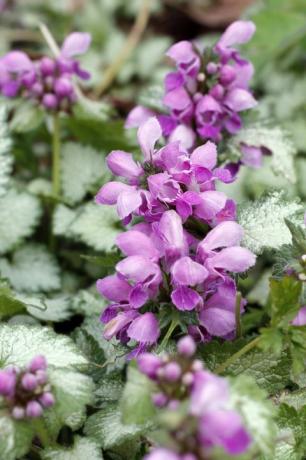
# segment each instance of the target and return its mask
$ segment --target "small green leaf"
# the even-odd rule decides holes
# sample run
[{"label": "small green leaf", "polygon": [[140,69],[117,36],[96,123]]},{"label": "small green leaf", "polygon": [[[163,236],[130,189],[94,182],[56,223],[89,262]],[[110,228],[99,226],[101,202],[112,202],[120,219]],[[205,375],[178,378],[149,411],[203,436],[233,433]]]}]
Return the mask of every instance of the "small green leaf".
[{"label": "small green leaf", "polygon": [[48,448],[42,451],[40,455],[43,460],[103,460],[102,452],[100,448],[94,440],[89,438],[76,436],[74,440],[74,444],[73,447],[66,448],[64,447],[52,448]]},{"label": "small green leaf", "polygon": [[21,312],[25,311],[25,306],[23,302],[15,298],[15,297],[8,285],[4,282],[0,282],[0,319],[4,317],[9,317]]},{"label": "small green leaf", "polygon": [[155,409],[151,399],[152,391],[152,384],[135,366],[135,364],[130,364],[128,371],[128,379],[120,402],[120,406],[122,413],[122,419],[123,423],[127,424],[144,425],[148,423],[148,421],[152,419],[155,413]]},{"label": "small green leaf", "polygon": [[279,325],[284,326],[288,325],[290,320],[294,319],[300,307],[300,297],[302,289],[302,283],[293,277],[285,276],[282,280],[271,279],[270,282],[271,314],[272,318],[271,324],[274,326]]}]

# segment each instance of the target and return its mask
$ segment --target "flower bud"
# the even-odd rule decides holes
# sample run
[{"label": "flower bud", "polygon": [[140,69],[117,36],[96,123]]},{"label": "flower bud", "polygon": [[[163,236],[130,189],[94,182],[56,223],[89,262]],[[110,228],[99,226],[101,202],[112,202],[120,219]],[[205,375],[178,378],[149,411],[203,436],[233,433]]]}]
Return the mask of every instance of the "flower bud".
[{"label": "flower bud", "polygon": [[0,395],[5,396],[10,396],[14,390],[16,382],[16,378],[13,372],[6,370],[2,370],[4,371],[0,371]]},{"label": "flower bud", "polygon": [[38,97],[42,95],[43,93],[43,87],[41,83],[40,82],[36,82],[32,85],[31,89],[31,93],[35,96],[39,96]]},{"label": "flower bud", "polygon": [[195,360],[192,365],[192,370],[196,372],[199,371],[203,370],[203,365],[201,361],[199,360]]},{"label": "flower bud", "polygon": [[54,90],[57,96],[62,97],[60,98],[67,97],[73,92],[73,87],[71,81],[66,77],[62,77],[58,79],[57,79],[54,84]]},{"label": "flower bud", "polygon": [[38,370],[46,370],[47,368],[47,363],[46,358],[42,355],[36,355],[31,361],[29,367],[29,371],[34,372],[35,372]]},{"label": "flower bud", "polygon": [[160,359],[156,356],[150,353],[145,353],[141,355],[137,359],[139,370],[150,378],[154,379],[155,378],[157,377],[157,372],[161,365],[161,363]]},{"label": "flower bud", "polygon": [[31,401],[27,404],[26,409],[26,416],[32,418],[36,418],[41,416],[43,412],[42,406],[36,401]]},{"label": "flower bud", "polygon": [[182,378],[182,382],[185,386],[189,386],[193,384],[194,380],[194,375],[190,372],[186,372],[188,373],[184,374]]},{"label": "flower bud", "polygon": [[194,454],[190,453],[186,453],[188,454],[184,454],[181,458],[181,460],[197,460],[197,458]]},{"label": "flower bud", "polygon": [[228,65],[224,65],[221,69],[220,74],[220,83],[223,85],[228,85],[233,82],[233,81],[236,77],[236,72],[234,68],[232,66]]},{"label": "flower bud", "polygon": [[218,84],[217,83],[210,91],[210,95],[216,99],[217,100],[221,100],[223,98],[225,91],[222,85]]},{"label": "flower bud", "polygon": [[181,374],[182,373],[181,368],[178,363],[174,362],[169,362],[171,363],[166,364],[163,370],[164,370],[164,379],[170,382],[174,382],[178,380],[180,378]]},{"label": "flower bud", "polygon": [[24,418],[25,416],[25,412],[24,408],[17,406],[15,406],[12,411],[11,414],[14,419],[19,420]]},{"label": "flower bud", "polygon": [[28,391],[32,391],[37,387],[38,383],[36,378],[33,374],[29,373],[25,373],[27,374],[24,374],[21,380],[21,384],[24,389]]},{"label": "flower bud", "polygon": [[21,80],[23,85],[28,89],[31,89],[36,80],[35,72],[33,71],[29,71],[23,75]]},{"label": "flower bud", "polygon": [[41,403],[43,407],[47,408],[53,406],[55,402],[55,399],[52,393],[50,392],[44,392],[40,398],[39,397],[39,402]]},{"label": "flower bud", "polygon": [[57,108],[58,101],[55,95],[50,93],[48,93],[43,96],[42,103],[46,109],[52,110]]},{"label": "flower bud", "polygon": [[54,60],[48,57],[43,57],[40,62],[40,68],[41,72],[44,76],[48,76],[53,74],[56,68],[56,64]]},{"label": "flower bud", "polygon": [[179,340],[177,344],[177,349],[179,354],[185,356],[185,357],[189,357],[193,356],[196,351],[196,345],[192,337],[187,335]]},{"label": "flower bud", "polygon": [[179,401],[174,399],[170,401],[167,406],[170,410],[176,410],[179,406]]},{"label": "flower bud", "polygon": [[211,62],[207,64],[206,69],[208,74],[211,75],[215,74],[218,70],[218,65],[216,63],[212,62]]},{"label": "flower bud", "polygon": [[36,377],[37,382],[39,385],[43,385],[48,381],[48,377],[46,372],[42,370],[38,370],[35,375]]},{"label": "flower bud", "polygon": [[157,393],[152,395],[152,400],[155,406],[160,408],[165,406],[167,402],[167,398],[165,394],[161,393]]}]

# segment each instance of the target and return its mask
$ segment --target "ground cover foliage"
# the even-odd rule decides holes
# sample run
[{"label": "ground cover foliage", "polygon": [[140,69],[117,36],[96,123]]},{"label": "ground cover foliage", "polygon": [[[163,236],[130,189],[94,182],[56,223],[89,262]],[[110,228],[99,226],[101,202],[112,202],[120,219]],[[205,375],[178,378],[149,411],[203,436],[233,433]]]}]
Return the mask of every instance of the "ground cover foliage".
[{"label": "ground cover foliage", "polygon": [[[302,460],[306,454],[305,430],[306,422],[306,224],[305,220],[306,128],[306,17],[304,0],[273,0],[242,2],[234,17],[218,2],[143,0],[0,1],[0,460],[80,460],[212,460],[236,458],[243,460]],[[225,32],[232,19],[240,22]]]}]

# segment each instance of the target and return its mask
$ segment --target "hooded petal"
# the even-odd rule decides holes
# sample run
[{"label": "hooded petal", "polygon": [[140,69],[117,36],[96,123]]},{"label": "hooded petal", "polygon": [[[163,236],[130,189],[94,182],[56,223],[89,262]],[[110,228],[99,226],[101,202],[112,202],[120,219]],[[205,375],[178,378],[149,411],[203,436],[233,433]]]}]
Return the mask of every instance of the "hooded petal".
[{"label": "hooded petal", "polygon": [[64,42],[61,49],[61,56],[65,58],[69,59],[77,55],[85,54],[89,47],[91,42],[91,38],[90,34],[86,33],[77,32],[73,32],[65,38]]},{"label": "hooded petal", "polygon": [[201,325],[203,325],[209,334],[213,336],[223,337],[232,332],[236,329],[235,313],[227,310],[222,309],[222,304],[220,304],[218,308],[205,308],[200,312],[199,317]]},{"label": "hooded petal", "polygon": [[111,181],[107,183],[99,190],[99,191],[95,198],[95,202],[98,204],[105,204],[112,205],[116,204],[119,196],[122,192],[130,191],[135,189],[132,187],[123,183],[115,181]]},{"label": "hooded petal", "polygon": [[202,265],[198,263],[193,261],[190,257],[183,257],[175,262],[171,269],[171,272],[174,282],[181,285],[190,286],[194,286],[203,282],[207,278],[209,274],[207,270]]},{"label": "hooded petal", "polygon": [[195,207],[195,211],[196,215],[201,218],[205,220],[209,220],[213,218],[219,212],[223,209],[226,203],[227,197],[223,192],[213,191],[207,191],[200,194],[201,199],[201,203]]},{"label": "hooded petal", "polygon": [[235,112],[238,112],[250,109],[256,106],[257,102],[249,91],[244,89],[236,88],[229,91],[224,101],[225,105]]},{"label": "hooded petal", "polygon": [[142,203],[141,193],[137,190],[132,188],[130,190],[124,191],[123,192],[119,194],[117,202],[117,210],[118,214],[121,219],[124,219],[132,214],[134,211],[138,210]]},{"label": "hooded petal", "polygon": [[231,272],[238,273],[244,272],[254,265],[256,260],[256,256],[250,251],[248,249],[236,246],[233,246],[222,250],[210,259],[207,259],[209,267],[212,267],[218,269],[223,269]]},{"label": "hooded petal", "polygon": [[149,297],[147,291],[145,290],[141,284],[137,284],[132,290],[130,294],[130,299],[129,297],[130,305],[134,308],[141,308],[147,301]]},{"label": "hooded petal", "polygon": [[291,324],[295,326],[305,326],[306,324],[306,306],[305,306],[301,308],[296,316],[293,320]]},{"label": "hooded petal", "polygon": [[251,146],[244,144],[241,145],[242,156],[241,160],[243,164],[255,168],[259,168],[262,166],[263,160],[263,152],[261,148],[259,147]]},{"label": "hooded petal", "polygon": [[136,178],[142,174],[143,172],[142,168],[134,160],[132,154],[120,150],[116,150],[111,152],[106,158],[106,162],[108,167],[114,175],[121,176],[128,179],[132,179]]},{"label": "hooded petal", "polygon": [[216,410],[228,402],[229,396],[229,387],[226,380],[211,373],[206,371],[200,371],[195,374],[195,381],[192,389],[190,410],[192,415],[201,416],[208,411]]},{"label": "hooded petal", "polygon": [[154,112],[142,106],[137,106],[131,110],[128,115],[125,124],[125,128],[137,128],[142,124],[148,120],[150,118],[154,116]]},{"label": "hooded petal", "polygon": [[180,124],[173,130],[169,138],[169,142],[174,142],[179,141],[181,146],[186,149],[188,150],[192,148],[195,142],[196,135],[192,128],[189,127],[183,124]]},{"label": "hooded petal", "polygon": [[145,161],[149,161],[152,159],[154,151],[154,147],[156,143],[162,135],[162,129],[156,117],[150,118],[138,128],[138,140],[142,150],[144,157]]},{"label": "hooded petal", "polygon": [[120,278],[116,275],[111,275],[98,280],[96,286],[99,293],[103,296],[109,300],[116,302],[127,301],[129,298],[130,293],[132,288],[126,281]]},{"label": "hooded petal", "polygon": [[191,163],[194,165],[198,165],[208,169],[211,170],[216,166],[217,160],[217,148],[216,146],[213,142],[209,141],[203,145],[195,149],[191,155],[190,160],[191,158]]},{"label": "hooded petal", "polygon": [[129,256],[117,264],[116,267],[117,272],[129,280],[137,283],[141,282],[145,282],[146,280],[156,278],[156,281],[161,281],[161,276],[159,266],[155,263],[154,263],[149,259],[143,256],[137,255],[132,255],[134,256]]},{"label": "hooded petal", "polygon": [[219,40],[217,45],[221,47],[228,48],[238,44],[243,44],[249,41],[252,37],[256,30],[255,24],[251,21],[235,21],[227,28]]},{"label": "hooded petal", "polygon": [[153,260],[157,260],[160,256],[159,252],[155,247],[150,237],[139,231],[135,231],[133,229],[119,235],[116,240],[117,245],[125,255],[129,256],[136,255],[141,255]]},{"label": "hooded petal", "polygon": [[203,416],[200,421],[199,433],[200,441],[208,446],[221,446],[229,455],[239,455],[246,451],[250,445],[251,439],[243,425],[241,417],[237,412],[230,410],[221,410],[211,411]]},{"label": "hooded petal", "polygon": [[175,211],[171,210],[163,213],[160,221],[158,227],[158,236],[162,239],[165,250],[175,251],[179,254],[184,255],[187,249],[186,246],[186,242],[183,229],[182,220],[178,214]]},{"label": "hooded petal", "polygon": [[234,246],[240,243],[243,236],[243,228],[237,223],[233,221],[226,221],[221,223],[211,230],[200,244],[199,247],[207,251],[213,250],[218,248]]},{"label": "hooded petal", "polygon": [[131,310],[126,312],[120,313],[114,318],[109,321],[105,326],[103,333],[103,335],[106,340],[110,340],[112,337],[116,335],[132,321],[139,315],[135,310]]},{"label": "hooded petal", "polygon": [[156,343],[160,334],[159,325],[158,321],[153,313],[148,312],[138,317],[131,323],[127,331],[128,337],[141,343],[152,344]]},{"label": "hooded petal", "polygon": [[188,93],[185,89],[184,87],[179,87],[177,88],[172,90],[165,94],[164,98],[163,99],[163,103],[172,110],[181,111],[185,110],[189,106],[193,103]]},{"label": "hooded petal", "polygon": [[190,288],[186,286],[180,286],[174,290],[171,295],[171,299],[173,303],[177,308],[178,310],[185,311],[190,311],[196,308],[197,305],[201,304],[202,300],[201,296],[197,292]]},{"label": "hooded petal", "polygon": [[11,51],[5,55],[1,61],[7,71],[10,72],[19,74],[26,71],[31,70],[33,67],[33,63],[25,53],[20,51]]}]

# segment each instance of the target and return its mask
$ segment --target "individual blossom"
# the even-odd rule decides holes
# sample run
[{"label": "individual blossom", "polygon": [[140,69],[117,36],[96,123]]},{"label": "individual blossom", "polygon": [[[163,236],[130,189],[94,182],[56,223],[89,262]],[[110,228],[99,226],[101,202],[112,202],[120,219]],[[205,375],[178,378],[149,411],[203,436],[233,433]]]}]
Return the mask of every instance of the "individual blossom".
[{"label": "individual blossom", "polygon": [[156,356],[150,353],[143,354],[137,359],[139,370],[155,383],[155,389],[151,399],[155,406],[173,412],[177,411],[180,415],[179,421],[175,427],[171,426],[168,434],[171,439],[171,448],[163,447],[154,448],[145,458],[145,460],[192,460],[205,460],[215,446],[223,449],[226,453],[232,455],[239,455],[247,451],[251,443],[251,438],[239,413],[230,406],[230,388],[226,379],[219,377],[204,369],[202,362],[194,358],[196,348],[195,343],[190,336],[185,336],[177,342],[177,352],[173,355]]},{"label": "individual blossom", "polygon": [[[254,71],[252,63],[241,56],[237,46],[248,42],[252,37],[256,29],[254,24],[250,21],[236,21],[228,27],[214,47],[201,49],[196,43],[185,41],[178,42],[171,47],[166,54],[177,69],[166,75],[164,84],[165,90],[163,101],[165,108],[165,113],[156,114],[163,130],[163,135],[172,142],[179,140],[186,149],[191,149],[196,144],[196,140],[203,141],[211,140],[218,143],[228,136],[237,134],[243,125],[242,114],[255,107],[257,103],[250,89],[250,84]],[[257,167],[261,166],[261,158],[266,149],[242,144],[241,146],[242,162],[250,166]],[[135,127],[140,125],[153,115],[153,111],[137,105],[128,115],[126,123],[127,128]]]},{"label": "individual blossom", "polygon": [[80,64],[76,57],[86,52],[90,44],[91,39],[89,34],[85,33],[74,32],[67,36],[63,44],[59,54],[56,58],[52,58],[45,56],[38,60],[32,61],[23,51],[12,51],[8,53],[0,59],[0,92],[6,97],[11,98],[19,96],[31,100],[35,103],[39,104],[49,111],[69,111],[77,99],[74,83],[75,76],[81,79],[86,80],[90,77],[89,73],[81,68]]},{"label": "individual blossom", "polygon": [[47,363],[44,356],[38,355],[30,361],[27,367],[23,369],[15,366],[12,366],[0,371],[0,396],[3,400],[3,403],[14,419],[37,418],[43,414],[44,410],[54,405],[55,399],[49,381],[47,371]]}]

